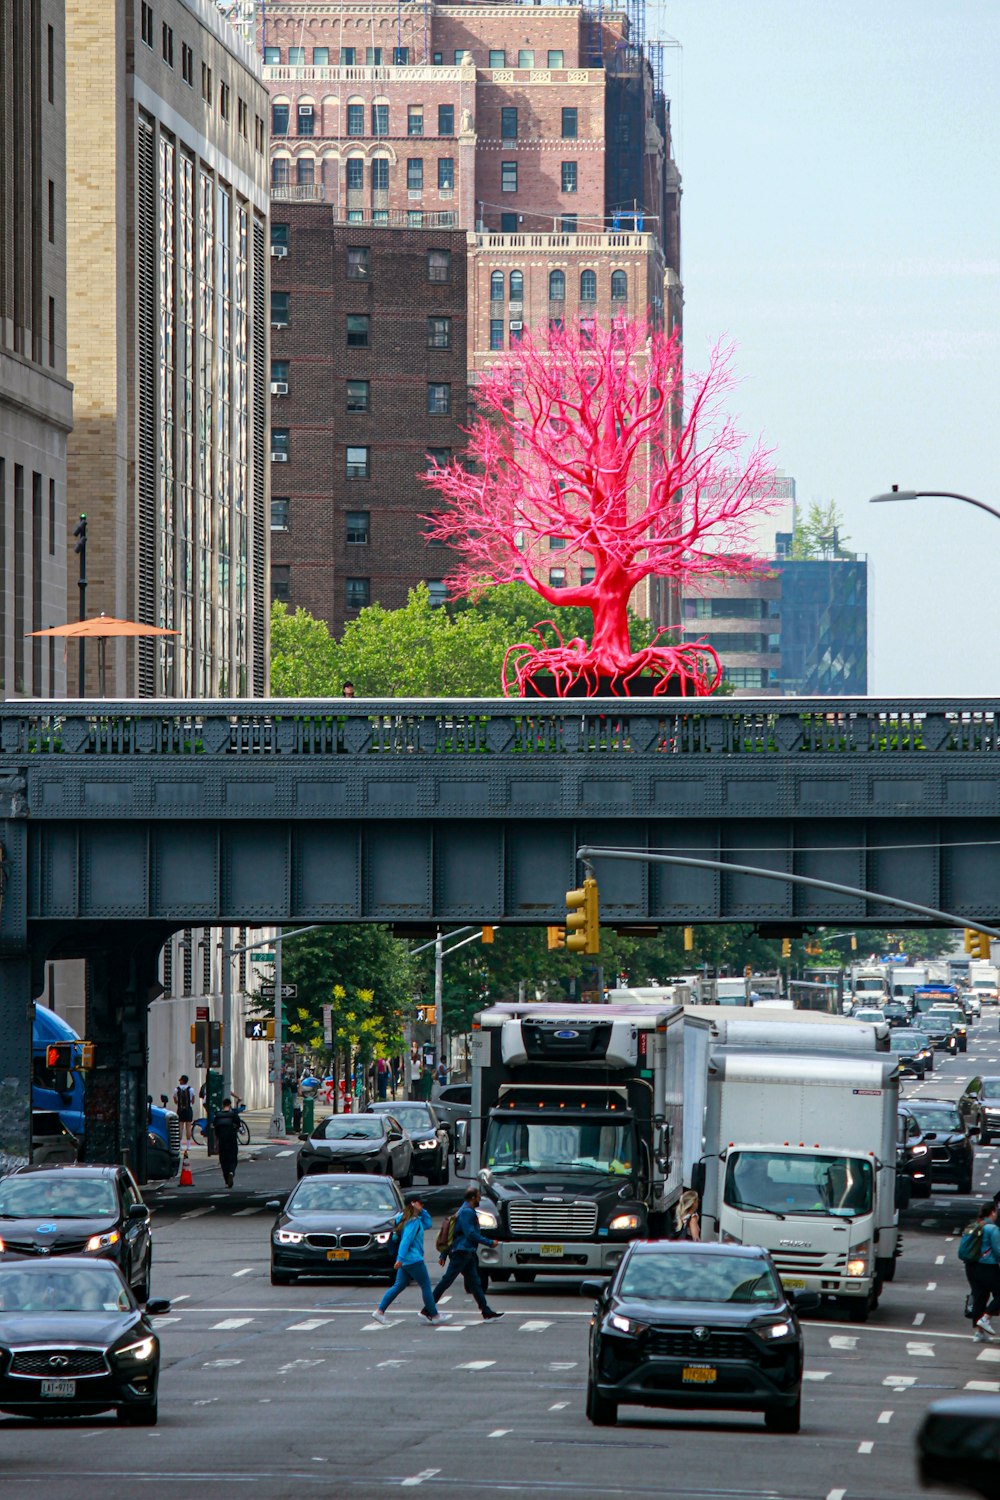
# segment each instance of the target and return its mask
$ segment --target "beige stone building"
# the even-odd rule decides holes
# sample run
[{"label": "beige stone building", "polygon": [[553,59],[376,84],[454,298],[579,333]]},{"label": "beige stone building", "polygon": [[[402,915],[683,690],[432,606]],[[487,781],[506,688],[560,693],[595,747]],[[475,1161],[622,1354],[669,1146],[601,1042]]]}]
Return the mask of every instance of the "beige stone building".
[{"label": "beige stone building", "polygon": [[260,696],[266,691],[268,670],[268,365],[267,98],[254,52],[208,0],[67,0],[68,220],[69,368],[75,391],[75,428],[69,451],[69,507],[89,515],[88,610],[172,628],[174,639],[108,648],[109,696]]},{"label": "beige stone building", "polygon": [[31,640],[27,632],[63,623],[66,617],[66,443],[71,424],[71,392],[66,369],[66,249],[63,0],[0,0],[0,697],[62,695],[66,684],[65,654],[55,641]]}]

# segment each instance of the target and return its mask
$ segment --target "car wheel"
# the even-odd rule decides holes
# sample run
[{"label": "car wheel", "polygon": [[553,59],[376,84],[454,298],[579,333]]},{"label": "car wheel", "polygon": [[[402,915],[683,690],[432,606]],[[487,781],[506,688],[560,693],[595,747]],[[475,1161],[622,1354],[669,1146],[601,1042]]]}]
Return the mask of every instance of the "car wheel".
[{"label": "car wheel", "polygon": [[850,1298],[843,1298],[841,1304],[848,1321],[855,1323],[866,1323],[873,1308],[873,1300],[870,1296],[864,1299]]},{"label": "car wheel", "polygon": [[536,1278],[536,1273],[531,1271],[522,1270],[518,1270],[513,1273],[515,1282],[521,1284],[529,1284],[534,1282]]},{"label": "car wheel", "polygon": [[586,1403],[586,1416],[594,1426],[614,1426],[617,1422],[618,1410],[617,1403],[601,1395],[588,1379]]},{"label": "car wheel", "polygon": [[768,1430],[788,1434],[794,1434],[799,1433],[801,1426],[801,1394],[794,1406],[765,1409],[764,1416],[765,1426]]},{"label": "car wheel", "polygon": [[966,1054],[968,1045],[967,1040],[964,1042],[959,1044],[959,1051]]},{"label": "car wheel", "polygon": [[155,1426],[158,1422],[158,1403],[154,1401],[151,1405],[118,1407],[117,1416],[118,1421],[126,1425],[140,1427]]},{"label": "car wheel", "polygon": [[398,1183],[401,1188],[410,1188],[413,1184],[414,1178],[412,1170],[411,1170],[398,1178]]},{"label": "car wheel", "polygon": [[148,1261],[143,1276],[138,1286],[133,1286],[133,1293],[136,1299],[140,1304],[144,1304],[149,1298],[150,1292],[150,1284],[151,1268]]},{"label": "car wheel", "polygon": [[492,1281],[499,1283],[510,1283],[512,1273],[508,1270],[491,1270],[489,1274]]},{"label": "car wheel", "polygon": [[956,1191],[961,1194],[970,1194],[973,1190],[973,1178],[971,1174],[962,1178],[956,1183]]},{"label": "car wheel", "polygon": [[914,1195],[918,1198],[925,1199],[930,1197],[932,1193],[932,1181],[926,1177],[923,1181],[914,1184]]},{"label": "car wheel", "polygon": [[296,1276],[291,1273],[276,1270],[272,1267],[270,1274],[270,1281],[272,1286],[285,1286],[292,1285],[296,1280]]}]

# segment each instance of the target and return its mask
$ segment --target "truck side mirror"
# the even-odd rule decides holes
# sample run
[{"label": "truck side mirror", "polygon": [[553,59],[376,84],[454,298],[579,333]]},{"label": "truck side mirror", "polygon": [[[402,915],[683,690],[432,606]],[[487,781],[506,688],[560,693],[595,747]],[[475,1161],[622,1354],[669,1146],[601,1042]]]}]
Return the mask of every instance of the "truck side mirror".
[{"label": "truck side mirror", "polygon": [[456,1155],[467,1155],[469,1142],[469,1119],[461,1118],[455,1122],[455,1149]]},{"label": "truck side mirror", "polygon": [[706,1178],[706,1164],[703,1159],[698,1161],[693,1165],[691,1177],[691,1184],[692,1188],[698,1195],[699,1199],[703,1198]]}]

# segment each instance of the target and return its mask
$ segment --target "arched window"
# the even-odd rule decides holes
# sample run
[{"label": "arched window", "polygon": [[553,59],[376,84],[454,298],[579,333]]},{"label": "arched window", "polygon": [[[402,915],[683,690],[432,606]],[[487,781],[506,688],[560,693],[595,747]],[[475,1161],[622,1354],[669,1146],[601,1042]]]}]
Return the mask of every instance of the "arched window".
[{"label": "arched window", "polygon": [[519,270],[511,270],[509,278],[509,293],[511,301],[523,301],[523,273]]},{"label": "arched window", "polygon": [[566,282],[565,273],[557,269],[550,272],[549,279],[549,301],[565,301]]},{"label": "arched window", "polygon": [[627,275],[624,270],[614,270],[611,277],[611,296],[613,301],[627,301],[628,290]]},{"label": "arched window", "polygon": [[505,280],[503,271],[496,270],[491,274],[490,285],[490,302],[502,302],[504,299]]},{"label": "arched window", "polygon": [[274,156],[271,163],[271,181],[273,186],[282,186],[288,184],[290,180],[291,162],[289,156]]},{"label": "arched window", "polygon": [[580,302],[597,302],[597,276],[595,270],[583,270],[580,277]]}]

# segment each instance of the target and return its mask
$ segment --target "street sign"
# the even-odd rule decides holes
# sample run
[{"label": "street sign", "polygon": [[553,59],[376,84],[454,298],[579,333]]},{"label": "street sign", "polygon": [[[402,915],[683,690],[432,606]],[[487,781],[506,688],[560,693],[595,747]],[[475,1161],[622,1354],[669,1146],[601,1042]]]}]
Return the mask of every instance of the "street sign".
[{"label": "street sign", "polygon": [[251,963],[273,963],[275,960],[275,955],[273,952],[269,953],[264,953],[257,952],[249,954]]},{"label": "street sign", "polygon": [[[281,988],[281,995],[283,1000],[293,999],[297,998],[297,985],[293,984],[283,984]],[[263,997],[273,997],[275,993],[275,983],[265,981],[260,984],[258,988],[258,993]]]},{"label": "street sign", "polygon": [[324,1004],[322,1008],[323,1020],[323,1031],[324,1043],[328,1046],[332,1045],[333,1038],[332,1017],[332,1005],[328,1004]]}]

